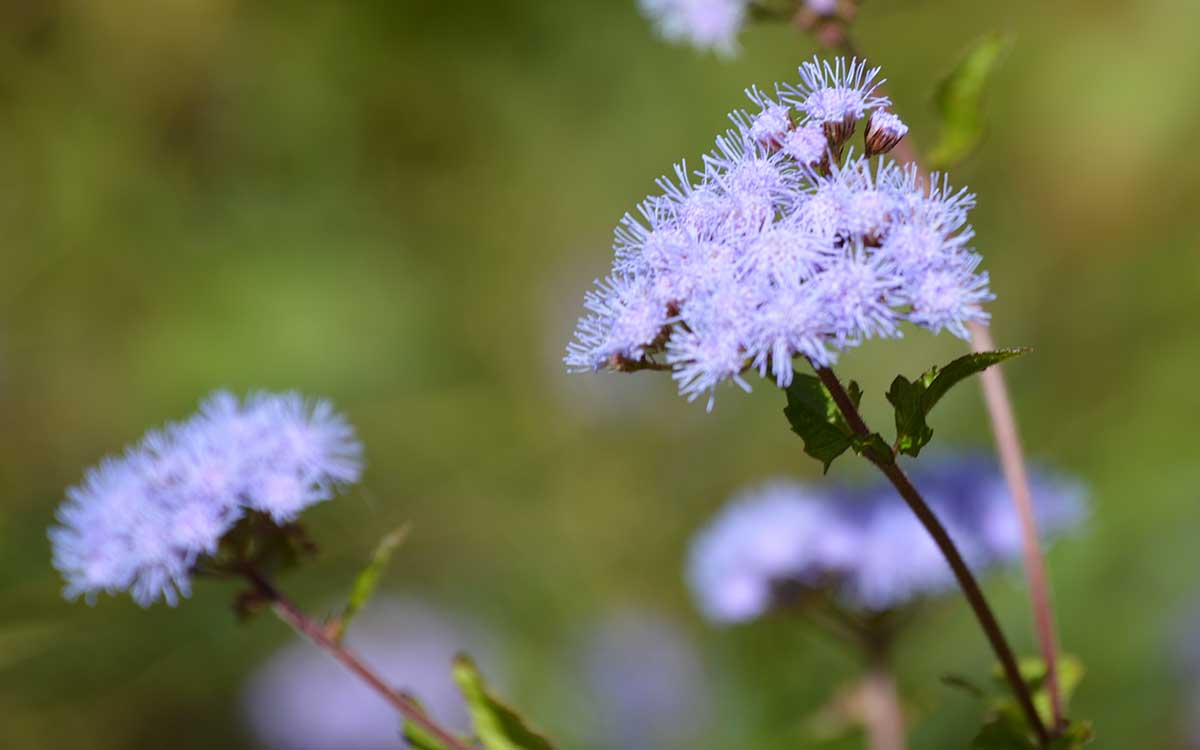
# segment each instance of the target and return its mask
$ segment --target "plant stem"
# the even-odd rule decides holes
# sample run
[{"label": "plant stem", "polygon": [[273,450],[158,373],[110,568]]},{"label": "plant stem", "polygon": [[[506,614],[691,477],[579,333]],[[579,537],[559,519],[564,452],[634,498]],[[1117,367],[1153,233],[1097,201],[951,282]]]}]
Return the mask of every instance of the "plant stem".
[{"label": "plant stem", "polygon": [[316,646],[326,651],[374,690],[408,720],[436,738],[450,750],[468,750],[468,745],[432,720],[412,698],[396,690],[361,660],[343,646],[330,639],[321,625],[311,619],[255,569],[248,566],[239,571],[254,587],[255,591],[271,603],[272,611],[283,621],[310,640]]},{"label": "plant stem", "polygon": [[[965,561],[945,528],[898,464],[893,461],[885,462],[866,456],[887,477],[934,540],[951,568],[965,596],[1000,662],[1006,678],[1022,710],[1040,745],[1045,746],[1049,737],[1045,726],[1035,708],[1028,687],[1022,678],[1014,655],[983,593]],[[861,437],[867,437],[872,433],[831,368],[814,366],[814,369],[853,431]]]},{"label": "plant stem", "polygon": [[[1046,689],[1049,696],[1054,730],[1062,729],[1064,715],[1057,671],[1057,646],[1052,605],[1050,599],[1044,556],[1041,548],[1026,469],[1014,414],[1001,369],[993,366],[981,374],[982,387],[1003,472],[1017,510],[1022,536],[1024,562],[1041,655],[1046,668]],[[975,323],[969,323],[973,351],[980,352],[995,349],[990,333],[986,327]]]},{"label": "plant stem", "polygon": [[[982,373],[981,383],[994,435],[998,457],[1018,515],[1022,538],[1024,565],[1040,652],[1046,671],[1045,683],[1050,702],[1052,730],[1058,732],[1064,726],[1064,710],[1058,675],[1058,648],[1044,556],[1041,548],[1023,453],[1016,424],[1015,416],[1000,367],[992,367]],[[977,352],[995,349],[988,327],[973,322],[968,324],[972,349]],[[911,139],[906,137],[893,148],[892,155],[898,162],[914,164],[924,174]],[[844,54],[854,57],[860,57],[847,28],[829,41]]]},{"label": "plant stem", "polygon": [[863,678],[859,688],[861,719],[866,731],[869,750],[905,750],[906,746],[905,726],[898,693],[893,675],[885,665],[877,664],[871,666]]}]

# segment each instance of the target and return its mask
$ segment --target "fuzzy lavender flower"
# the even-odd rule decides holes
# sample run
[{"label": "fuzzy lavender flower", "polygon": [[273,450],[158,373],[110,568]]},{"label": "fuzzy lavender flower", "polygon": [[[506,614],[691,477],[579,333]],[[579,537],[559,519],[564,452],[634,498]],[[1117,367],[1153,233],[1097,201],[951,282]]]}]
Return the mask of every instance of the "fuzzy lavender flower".
[{"label": "fuzzy lavender flower", "polygon": [[564,361],[571,371],[671,369],[682,394],[692,400],[707,395],[710,410],[716,385],[728,381],[749,390],[744,374],[751,368],[785,388],[791,383],[795,356],[823,366],[835,363],[839,352],[871,338],[900,336],[903,323],[967,337],[966,324],[989,319],[982,306],[992,298],[980,256],[969,247],[974,234],[966,220],[975,196],[952,188],[944,175],[920,176],[914,167],[853,154],[830,129],[873,114],[867,142],[879,147],[906,127],[882,109],[889,102],[876,94],[878,72],[860,61],[839,61],[804,64],[801,87],[778,87],[774,96],[753,87],[746,92],[754,108],[731,113],[734,129],[720,135],[696,172],[681,161],[671,176],[658,179],[659,190],[622,219],[615,234],[613,272],[585,297],[588,314],[581,319]]},{"label": "fuzzy lavender flower", "polygon": [[891,102],[885,97],[876,95],[876,89],[886,81],[877,78],[880,68],[866,68],[866,62],[853,59],[848,63],[842,58],[823,63],[814,57],[813,61],[804,63],[800,68],[801,86],[781,86],[782,99],[800,110],[808,120],[820,124],[831,142],[835,144],[844,143],[853,131],[855,123],[873,110],[889,106]]},{"label": "fuzzy lavender flower", "polygon": [[608,614],[594,625],[581,644],[582,676],[589,716],[594,724],[588,733],[596,739],[587,746],[599,748],[636,748],[640,750],[673,750],[691,745],[703,732],[703,717],[708,714],[708,695],[705,687],[712,682],[694,645],[683,630],[673,621],[653,612],[629,609]]},{"label": "fuzzy lavender flower", "polygon": [[653,22],[658,33],[666,40],[672,42],[684,42],[702,50],[713,50],[722,55],[729,56],[737,52],[736,37],[744,24],[749,0],[638,0],[642,11]]},{"label": "fuzzy lavender flower", "polygon": [[[804,590],[829,592],[845,607],[868,613],[898,608],[915,599],[952,590],[956,581],[930,536],[888,485],[818,489],[780,480],[737,496],[693,542],[687,567],[689,584],[702,612],[714,622],[738,622],[754,619]],[[972,456],[936,459],[929,468],[914,470],[912,479],[945,524],[970,565],[978,569],[1008,563],[1020,557],[1020,536],[1018,522],[1003,477],[992,462]],[[1041,472],[1031,476],[1037,521],[1048,537],[1065,532],[1080,522],[1084,512],[1083,491],[1076,482]]]},{"label": "fuzzy lavender flower", "polygon": [[127,590],[144,607],[161,598],[171,605],[190,593],[190,572],[200,558],[215,553],[222,536],[248,511],[259,511],[280,524],[294,519],[306,506],[331,498],[337,487],[357,481],[361,470],[360,447],[349,424],[324,401],[308,403],[299,394],[254,394],[241,403],[229,393],[218,392],[203,402],[198,413],[186,421],[152,431],[118,458],[108,458],[87,472],[83,484],[70,488],[57,516],[60,525],[50,530],[54,566],[66,577],[65,595],[95,601],[97,593]]},{"label": "fuzzy lavender flower", "polygon": [[[248,680],[243,693],[243,707],[247,721],[260,746],[281,750],[324,750],[331,748],[386,750],[405,748],[395,710],[339,663],[305,643],[293,642],[269,658]],[[470,648],[488,667],[489,676],[497,674],[486,642],[471,625],[415,599],[382,595],[357,619],[345,638],[348,647],[368,660],[384,678],[413,692],[437,721],[460,732],[471,726],[466,708],[449,669],[456,653]]]}]

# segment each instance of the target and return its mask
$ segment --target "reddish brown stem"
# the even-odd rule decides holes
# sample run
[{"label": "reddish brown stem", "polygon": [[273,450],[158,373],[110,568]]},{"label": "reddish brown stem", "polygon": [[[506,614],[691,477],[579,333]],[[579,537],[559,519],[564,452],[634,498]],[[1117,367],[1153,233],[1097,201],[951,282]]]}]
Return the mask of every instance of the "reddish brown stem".
[{"label": "reddish brown stem", "polygon": [[433,721],[414,700],[391,686],[355,655],[343,646],[328,637],[323,627],[310,618],[257,571],[251,568],[244,568],[240,572],[254,587],[257,592],[269,601],[275,614],[282,620],[310,640],[313,644],[327,652],[368,685],[407,719],[434,737],[451,750],[468,750],[469,746]]},{"label": "reddish brown stem", "polygon": [[[991,367],[983,373],[981,383],[996,443],[997,454],[1018,515],[1022,535],[1023,557],[1039,648],[1046,670],[1046,687],[1050,700],[1052,728],[1057,733],[1064,725],[1064,710],[1058,675],[1058,648],[1044,556],[1041,549],[1024,459],[1013,410],[1000,367]],[[977,352],[995,349],[987,327],[975,323],[968,323],[972,349]],[[910,138],[905,138],[893,148],[892,155],[898,162],[915,164],[920,172],[924,172]],[[833,44],[845,55],[860,56],[846,30]]]},{"label": "reddish brown stem", "polygon": [[[1014,414],[1001,369],[993,366],[982,373],[982,386],[1004,475],[1015,504],[1022,532],[1023,556],[1041,655],[1046,667],[1046,686],[1055,730],[1062,728],[1064,714],[1057,672],[1057,642],[1044,557],[1040,543],[1029,483]],[[972,322],[969,326],[973,351],[993,351],[994,345],[987,327]]]},{"label": "reddish brown stem", "polygon": [[[1033,703],[1029,689],[1022,677],[1015,657],[980,587],[946,529],[898,464],[893,461],[883,461],[864,454],[890,481],[936,543],[949,565],[1002,667],[1006,679],[1040,745],[1044,747],[1049,737],[1046,728]],[[814,368],[852,430],[861,437],[869,437],[871,432],[839,380],[830,368]]]}]

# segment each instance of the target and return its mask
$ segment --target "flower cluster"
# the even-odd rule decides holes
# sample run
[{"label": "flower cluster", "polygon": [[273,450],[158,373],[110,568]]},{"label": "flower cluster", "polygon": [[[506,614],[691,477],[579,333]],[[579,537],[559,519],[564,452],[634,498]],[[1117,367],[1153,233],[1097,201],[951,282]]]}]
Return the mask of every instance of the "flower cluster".
[{"label": "flower cluster", "polygon": [[151,432],[119,458],[108,458],[87,472],[83,484],[70,488],[56,516],[61,525],[50,529],[54,566],[66,577],[66,597],[84,595],[92,602],[98,592],[128,590],[137,602],[146,607],[161,597],[172,605],[190,592],[190,573],[199,558],[215,553],[221,538],[248,510],[263,513],[279,524],[291,521],[307,506],[331,498],[336,487],[357,481],[361,471],[361,448],[350,425],[325,401],[307,403],[299,394],[254,394],[242,402],[227,392],[218,392],[207,399],[192,418]]},{"label": "flower cluster", "polygon": [[665,39],[672,42],[686,42],[701,50],[713,50],[728,57],[736,51],[736,38],[746,19],[749,0],[638,0],[642,11],[653,22],[658,33]]},{"label": "flower cluster", "polygon": [[[715,622],[736,622],[752,619],[806,591],[830,593],[840,605],[861,612],[878,612],[897,608],[917,598],[952,590],[956,581],[935,543],[888,484],[859,488],[841,487],[823,490],[781,480],[740,494],[694,541],[690,555],[687,578],[702,611]],[[1006,484],[998,469],[987,459],[968,456],[936,460],[930,468],[913,471],[912,480],[942,521],[969,564],[976,570],[1016,560],[1021,552],[1020,528]],[[1085,494],[1077,482],[1037,472],[1030,478],[1039,528],[1046,534],[1060,534],[1082,521]]]},{"label": "flower cluster", "polygon": [[[988,320],[980,305],[992,298],[980,257],[968,246],[974,234],[966,220],[975,196],[952,188],[944,176],[921,177],[915,168],[876,157],[895,146],[908,130],[878,90],[878,69],[856,60],[819,63],[816,59],[801,66],[799,86],[777,86],[773,96],[754,88],[747,92],[757,112],[735,111],[730,116],[735,127],[717,138],[715,150],[703,158],[703,168],[692,174],[683,162],[675,167],[675,178],[658,180],[661,192],[642,201],[638,218],[627,213],[616,230],[613,272],[585,296],[586,316],[581,319],[564,361],[572,371],[670,369],[689,401],[707,393],[711,410],[713,388],[729,379],[748,391],[743,374],[751,369],[785,387],[791,382],[794,357],[801,356],[821,366],[834,363],[839,351],[873,337],[900,337],[902,322],[967,337],[966,323]],[[845,147],[859,121],[867,118],[864,155]]]}]

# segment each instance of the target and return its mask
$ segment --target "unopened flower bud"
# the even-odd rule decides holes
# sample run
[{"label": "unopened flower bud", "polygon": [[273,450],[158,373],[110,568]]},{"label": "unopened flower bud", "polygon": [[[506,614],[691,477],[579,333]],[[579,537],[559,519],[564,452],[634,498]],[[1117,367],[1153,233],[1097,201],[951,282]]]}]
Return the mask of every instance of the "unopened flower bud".
[{"label": "unopened flower bud", "polygon": [[839,147],[850,139],[854,132],[857,120],[856,116],[852,113],[848,113],[840,119],[832,119],[824,121],[822,125],[825,135],[832,147]]},{"label": "unopened flower bud", "polygon": [[866,153],[868,157],[886,153],[896,146],[908,131],[908,128],[896,114],[880,110],[870,113],[864,137]]}]

